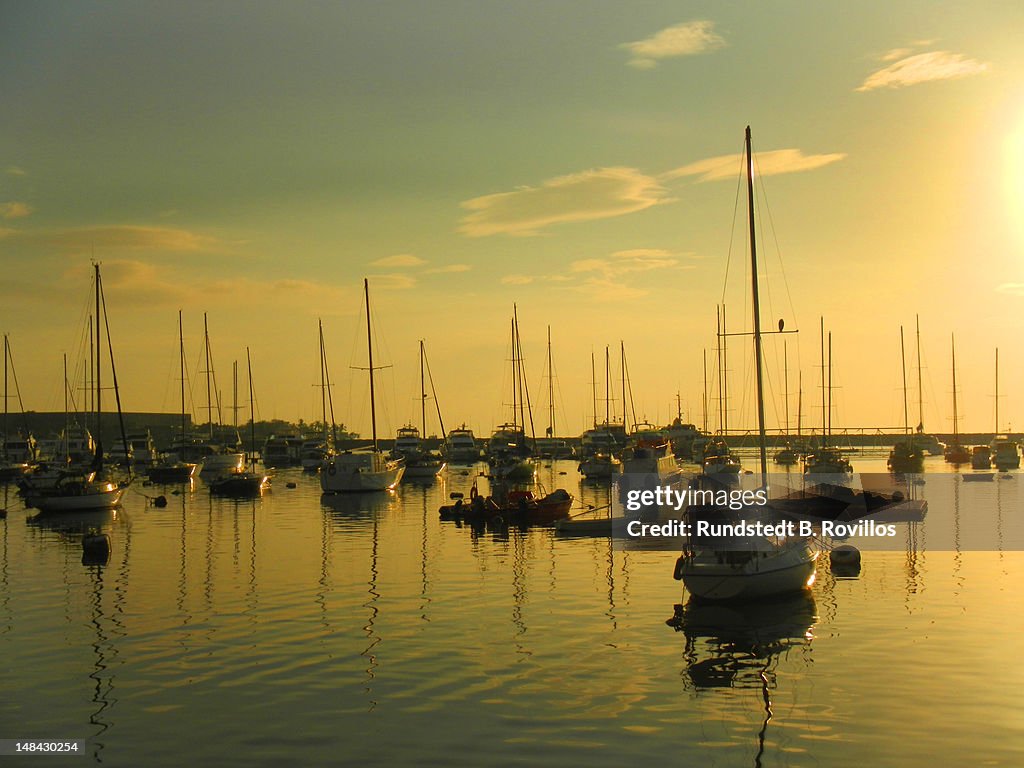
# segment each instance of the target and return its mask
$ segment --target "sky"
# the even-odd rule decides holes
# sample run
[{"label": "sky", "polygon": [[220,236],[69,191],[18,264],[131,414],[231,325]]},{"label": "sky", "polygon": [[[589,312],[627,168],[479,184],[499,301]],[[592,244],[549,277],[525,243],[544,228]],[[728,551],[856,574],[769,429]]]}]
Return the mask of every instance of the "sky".
[{"label": "sky", "polygon": [[[249,347],[258,418],[320,419],[318,321],[322,319],[336,420],[366,435],[370,429],[363,278],[369,279],[376,364],[381,436],[419,417],[419,339],[423,341],[446,430],[464,423],[483,435],[511,416],[510,325],[515,305],[537,434],[548,424],[547,333],[551,334],[557,434],[578,434],[594,422],[594,377],[604,420],[604,347],[612,347],[613,411],[621,411],[619,347],[625,348],[634,417],[664,424],[676,414],[703,425],[704,360],[708,370],[708,426],[718,425],[716,307],[725,302],[728,333],[751,330],[749,247],[741,174],[744,127],[751,125],[757,177],[757,232],[763,324],[800,332],[765,338],[768,428],[801,425],[821,424],[820,318],[832,339],[833,429],[903,426],[900,328],[904,331],[911,421],[937,433],[953,430],[951,343],[955,333],[960,430],[995,429],[995,353],[999,347],[1000,430],[1024,427],[1024,52],[1024,6],[1012,2],[780,3],[456,2],[306,3],[0,2],[0,312],[25,410],[63,410],[63,355],[79,388],[93,260],[100,262],[123,407],[133,411],[177,411],[179,308],[197,419],[204,405],[203,314],[223,401],[232,401],[231,362],[240,360],[243,401]],[[729,427],[755,429],[752,342],[734,335],[726,346]],[[923,397],[917,393],[915,323],[919,317]]]}]

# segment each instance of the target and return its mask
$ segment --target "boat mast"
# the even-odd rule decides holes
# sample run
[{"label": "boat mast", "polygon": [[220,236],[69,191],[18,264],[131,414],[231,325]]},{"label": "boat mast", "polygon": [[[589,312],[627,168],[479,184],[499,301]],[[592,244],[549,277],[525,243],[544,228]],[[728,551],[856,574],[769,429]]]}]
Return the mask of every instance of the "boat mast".
[{"label": "boat mast", "polygon": [[998,348],[996,348],[995,353],[995,436],[998,436],[999,432],[999,355]]},{"label": "boat mast", "polygon": [[828,434],[831,435],[831,419],[833,410],[832,405],[832,342],[831,331],[828,334],[828,398],[827,421]]},{"label": "boat mast", "polygon": [[606,413],[605,426],[607,427],[610,423],[610,353],[610,349],[608,345],[606,345],[606,395],[605,399],[606,405]]},{"label": "boat mast", "polygon": [[96,353],[94,377],[95,391],[95,408],[97,429],[96,454],[97,470],[102,466],[102,436],[101,407],[101,351],[102,329],[99,321],[101,304],[100,295],[100,283],[99,262],[93,264],[94,268],[95,306],[95,325]]},{"label": "boat mast", "polygon": [[252,463],[253,467],[256,462],[255,418],[253,387],[251,369],[251,361],[249,347],[246,346],[248,379],[250,402],[250,431],[251,441],[250,448]]},{"label": "boat mast", "polygon": [[209,432],[209,439],[212,445],[214,438],[214,431],[212,417],[211,369],[211,360],[208,329],[207,314],[208,313],[204,312],[204,346],[205,350],[206,370],[207,408],[208,412]]},{"label": "boat mast", "polygon": [[318,332],[320,361],[322,414],[323,438],[326,449],[329,438],[327,428],[327,410],[326,397],[327,397],[324,366],[324,348],[322,326],[322,320],[318,318]]},{"label": "boat mast", "polygon": [[702,421],[703,431],[707,434],[708,424],[707,401],[707,349],[702,349],[703,365],[703,378],[702,401]]},{"label": "boat mast", "polygon": [[69,383],[67,377],[67,354],[63,353],[64,388],[64,464],[70,463],[69,448],[69,427],[68,397],[69,391]]},{"label": "boat mast", "polygon": [[3,430],[3,440],[2,453],[5,463],[8,455],[7,449],[8,435],[8,335],[4,333],[4,407]]},{"label": "boat mast", "polygon": [[754,208],[753,167],[750,126],[747,126],[745,138],[747,161],[748,211],[751,254],[751,268],[753,303],[754,337],[756,368],[757,397],[760,459],[763,485],[767,486],[767,459],[763,388],[762,351],[756,246]]},{"label": "boat mast", "polygon": [[821,397],[822,419],[822,448],[824,449],[827,445],[827,421],[826,396],[825,340],[824,322],[823,315],[820,319],[820,349],[821,379]]},{"label": "boat mast", "polygon": [[789,437],[790,422],[789,403],[790,394],[788,391],[788,344],[784,338],[784,398],[785,420],[785,430],[787,441]]},{"label": "boat mast", "polygon": [[370,309],[368,286],[368,279],[364,277],[364,291],[366,306],[368,353],[369,369],[368,367],[371,406],[371,420],[373,447],[374,453],[378,452],[378,442],[375,411],[375,396],[373,370],[372,345],[372,335]]},{"label": "boat mast", "polygon": [[716,340],[718,391],[719,429],[719,434],[724,436],[725,431],[723,369],[722,329],[721,320],[721,308],[716,305]]},{"label": "boat mast", "polygon": [[426,439],[426,404],[427,396],[425,390],[424,365],[424,343],[422,339],[419,342],[420,364],[421,394],[421,411],[422,431],[421,435],[422,439]]},{"label": "boat mast", "polygon": [[801,431],[802,425],[801,421],[802,417],[802,371],[798,371],[798,397],[797,420],[797,433],[798,442],[801,437]]},{"label": "boat mast", "polygon": [[593,350],[591,356],[592,360],[592,397],[594,417],[593,423],[593,427],[597,428],[597,399],[596,394],[597,390],[595,358]]},{"label": "boat mast", "polygon": [[181,436],[182,454],[180,458],[181,461],[186,461],[185,453],[187,445],[185,435],[186,429],[185,406],[185,357],[183,339],[182,310],[179,308],[179,359],[181,372],[180,383],[181,417]]},{"label": "boat mast", "polygon": [[550,324],[547,328],[547,343],[549,383],[549,421],[548,436],[553,438],[555,435],[555,416],[553,378],[552,356],[551,349],[551,331]]},{"label": "boat mast", "polygon": [[951,334],[952,368],[953,396],[953,428],[954,438],[953,442],[955,446],[959,446],[958,429],[957,389],[956,384],[955,349],[955,334]]},{"label": "boat mast", "polygon": [[919,432],[923,432],[923,396],[922,373],[919,315],[915,315],[916,331],[917,380],[918,388],[919,421],[917,428]]},{"label": "boat mast", "polygon": [[903,328],[901,324],[900,329],[901,357],[901,369],[903,385],[903,402],[905,435],[909,436],[909,418],[908,411],[907,388],[906,372],[905,367],[905,354]]}]

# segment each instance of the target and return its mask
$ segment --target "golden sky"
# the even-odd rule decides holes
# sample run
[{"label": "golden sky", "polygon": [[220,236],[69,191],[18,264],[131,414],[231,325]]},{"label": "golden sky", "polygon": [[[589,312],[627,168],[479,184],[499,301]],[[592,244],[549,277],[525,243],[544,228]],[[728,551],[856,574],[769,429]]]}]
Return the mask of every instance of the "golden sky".
[{"label": "golden sky", "polygon": [[[1020,49],[1024,9],[1008,3],[737,4],[653,2],[641,6],[581,1],[555,3],[137,4],[22,3],[5,6],[0,27],[0,229],[2,329],[8,333],[25,408],[61,410],[62,354],[77,364],[88,305],[91,258],[101,261],[124,408],[173,411],[177,408],[177,309],[182,308],[191,376],[201,369],[203,312],[208,313],[214,360],[225,399],[230,399],[230,364],[251,349],[259,418],[319,418],[317,318],[323,319],[339,420],[364,433],[369,430],[365,361],[361,279],[369,277],[379,351],[383,432],[418,417],[418,339],[424,339],[447,429],[463,421],[482,434],[507,417],[510,317],[515,302],[538,433],[547,423],[546,333],[551,326],[559,432],[577,434],[592,422],[591,355],[624,341],[637,417],[665,423],[674,414],[677,391],[689,418],[700,423],[703,352],[714,375],[715,305],[726,299],[730,332],[749,329],[746,221],[738,183],[744,126],[752,125],[759,181],[758,203],[764,323],[801,330],[787,339],[791,420],[802,374],[804,425],[820,424],[819,316],[833,335],[834,427],[902,424],[899,328],[906,332],[913,422],[918,421],[913,324],[920,315],[926,429],[952,429],[950,336],[956,333],[961,430],[994,429],[994,348],[1000,347],[1000,428],[1024,428],[1024,215],[1024,71]],[[729,341],[730,425],[754,427],[750,343]],[[767,340],[770,425],[784,420],[782,342]]]}]

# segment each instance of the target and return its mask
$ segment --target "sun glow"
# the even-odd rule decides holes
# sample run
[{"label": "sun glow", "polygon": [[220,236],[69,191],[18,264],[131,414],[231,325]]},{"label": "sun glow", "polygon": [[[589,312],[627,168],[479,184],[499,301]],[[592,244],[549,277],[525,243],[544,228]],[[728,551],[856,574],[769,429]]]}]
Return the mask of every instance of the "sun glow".
[{"label": "sun glow", "polygon": [[1018,246],[1024,249],[1024,117],[1022,117],[1016,130],[1007,137],[1004,149],[1004,158],[1006,197],[1008,209],[1007,214],[1013,226]]}]

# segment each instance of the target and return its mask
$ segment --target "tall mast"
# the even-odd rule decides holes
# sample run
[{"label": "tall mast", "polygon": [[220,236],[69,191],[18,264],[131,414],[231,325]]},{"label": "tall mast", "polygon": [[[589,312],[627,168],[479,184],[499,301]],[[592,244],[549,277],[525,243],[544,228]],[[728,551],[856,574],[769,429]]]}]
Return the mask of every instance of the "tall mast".
[{"label": "tall mast", "polygon": [[64,438],[64,463],[66,464],[70,461],[69,452],[69,427],[68,395],[69,383],[67,377],[67,354],[63,353],[63,360],[64,386],[64,430],[63,434]]},{"label": "tall mast", "polygon": [[181,427],[182,453],[181,460],[186,461],[185,450],[187,445],[185,437],[186,426],[185,411],[185,358],[183,340],[182,309],[179,309],[179,351],[180,373]]},{"label": "tall mast", "polygon": [[785,432],[788,440],[790,425],[789,400],[790,395],[788,388],[788,344],[784,338],[784,398],[785,420]]},{"label": "tall mast", "polygon": [[999,355],[998,348],[996,348],[995,353],[995,432],[997,436],[999,432]]},{"label": "tall mast", "polygon": [[801,431],[802,425],[801,421],[802,417],[802,371],[798,371],[798,397],[797,420],[797,434],[798,440],[801,436]]},{"label": "tall mast", "polygon": [[831,434],[832,400],[832,337],[830,331],[828,337],[828,399],[827,422],[827,427],[829,435]]},{"label": "tall mast", "polygon": [[424,440],[427,435],[426,428],[426,404],[427,396],[425,390],[424,365],[424,342],[420,339],[419,344],[421,391],[421,411],[422,431],[421,435]]},{"label": "tall mast", "polygon": [[594,418],[592,427],[597,428],[597,399],[596,395],[597,389],[595,359],[593,349],[592,351],[591,357],[592,359],[592,395]]},{"label": "tall mast", "polygon": [[2,448],[3,458],[7,460],[8,424],[8,335],[4,333],[4,407],[3,430],[3,444]]},{"label": "tall mast", "polygon": [[721,316],[721,380],[723,408],[722,414],[723,428],[723,434],[728,434],[728,378],[727,339],[726,316],[726,307],[723,302]]},{"label": "tall mast", "polygon": [[251,361],[249,347],[246,346],[248,378],[250,407],[250,433],[251,439],[250,450],[253,466],[255,463],[256,451],[255,428],[255,422],[254,399],[251,366]]},{"label": "tall mast", "polygon": [[756,368],[757,398],[761,471],[763,485],[767,485],[767,459],[763,388],[762,351],[757,263],[754,210],[753,165],[751,146],[751,133],[748,125],[745,137],[747,161],[748,211],[751,254],[751,268],[753,303],[754,337]]},{"label": "tall mast", "polygon": [[702,350],[703,364],[703,379],[702,402],[702,422],[703,430],[706,434],[708,427],[707,398],[707,349]]},{"label": "tall mast", "polygon": [[606,345],[606,395],[605,399],[606,405],[606,414],[605,425],[610,424],[610,355],[609,345]]},{"label": "tall mast", "polygon": [[548,429],[549,437],[555,437],[555,416],[553,378],[552,356],[551,349],[551,331],[550,324],[547,328],[547,340],[549,391],[549,427]]},{"label": "tall mast", "polygon": [[212,443],[214,437],[214,432],[212,416],[211,368],[211,359],[207,319],[207,315],[204,311],[204,342],[206,366],[207,404],[209,427],[209,438]]},{"label": "tall mast", "polygon": [[953,394],[953,421],[954,445],[959,446],[958,431],[958,419],[957,398],[956,375],[955,352],[955,334],[951,334],[952,368]]},{"label": "tall mast", "polygon": [[375,453],[378,451],[378,442],[375,411],[375,396],[373,370],[372,345],[372,335],[370,309],[368,287],[368,279],[364,277],[364,290],[366,306],[367,332],[368,345],[369,379],[371,406],[371,418],[373,449]]},{"label": "tall mast", "polygon": [[622,385],[623,427],[628,435],[627,404],[626,364],[625,362],[624,341],[620,339],[620,362]]},{"label": "tall mast", "polygon": [[237,414],[239,409],[238,402],[238,360],[233,361],[233,400],[232,404],[233,420],[233,426],[236,431],[238,426],[237,419]]},{"label": "tall mast", "polygon": [[327,418],[327,408],[326,399],[327,397],[324,364],[324,346],[322,326],[322,320],[318,318],[318,331],[320,362],[322,413],[323,436],[325,447],[328,443]]},{"label": "tall mast", "polygon": [[100,281],[99,264],[94,262],[95,290],[95,320],[96,355],[94,376],[95,390],[95,406],[97,430],[96,448],[98,460],[102,461],[101,385],[101,353],[102,327],[100,321],[101,302],[100,295]]},{"label": "tall mast", "polygon": [[915,315],[916,331],[917,376],[919,415],[918,430],[923,432],[923,397],[922,374],[922,369],[920,337],[919,315]]},{"label": "tall mast", "polygon": [[827,447],[827,427],[826,390],[825,345],[825,337],[823,317],[820,318],[820,349],[821,379],[821,397],[822,419],[822,448]]},{"label": "tall mast", "polygon": [[721,308],[716,305],[716,341],[718,390],[719,430],[719,435],[724,435],[725,431],[724,406],[723,362],[721,315]]},{"label": "tall mast", "polygon": [[905,365],[905,356],[903,328],[901,324],[900,329],[901,357],[901,367],[903,386],[903,399],[904,421],[905,434],[909,434],[909,420],[907,394],[907,385]]}]

